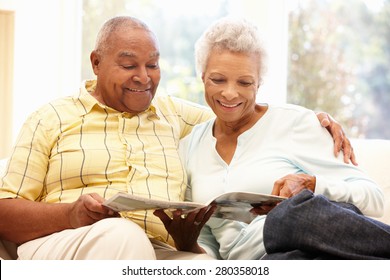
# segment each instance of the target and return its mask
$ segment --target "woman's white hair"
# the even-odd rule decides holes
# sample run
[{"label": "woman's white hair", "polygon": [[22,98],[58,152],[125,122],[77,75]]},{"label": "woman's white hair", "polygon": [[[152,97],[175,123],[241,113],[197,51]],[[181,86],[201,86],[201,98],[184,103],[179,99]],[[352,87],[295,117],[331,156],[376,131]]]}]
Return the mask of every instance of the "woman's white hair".
[{"label": "woman's white hair", "polygon": [[195,61],[197,74],[200,75],[205,72],[210,53],[214,50],[219,50],[221,51],[226,50],[234,52],[253,54],[252,53],[258,54],[259,60],[257,63],[259,63],[259,84],[261,84],[263,75],[265,72],[265,65],[267,56],[260,35],[256,26],[245,19],[232,17],[225,17],[218,20],[205,30],[205,31],[197,41],[195,45]]}]

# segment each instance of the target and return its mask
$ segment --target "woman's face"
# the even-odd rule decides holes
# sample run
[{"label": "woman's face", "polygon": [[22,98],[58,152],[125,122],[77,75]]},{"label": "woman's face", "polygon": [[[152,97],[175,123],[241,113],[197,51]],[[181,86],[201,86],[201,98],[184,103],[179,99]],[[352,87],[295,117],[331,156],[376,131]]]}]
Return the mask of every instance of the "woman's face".
[{"label": "woman's face", "polygon": [[259,58],[257,54],[248,54],[226,51],[228,50],[221,51],[213,50],[210,54],[206,68],[202,76],[205,90],[205,97],[208,104],[217,116],[219,120],[230,123],[237,123],[251,117],[255,110],[256,98],[256,94],[259,87]]}]

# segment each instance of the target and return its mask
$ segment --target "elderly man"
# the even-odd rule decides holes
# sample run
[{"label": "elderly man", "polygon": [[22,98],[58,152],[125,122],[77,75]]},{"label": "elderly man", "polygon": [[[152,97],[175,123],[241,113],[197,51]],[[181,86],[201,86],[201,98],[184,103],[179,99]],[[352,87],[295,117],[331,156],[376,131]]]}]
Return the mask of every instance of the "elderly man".
[{"label": "elderly man", "polygon": [[[51,102],[31,115],[23,126],[10,159],[6,173],[0,182],[0,237],[18,244],[18,258],[24,259],[208,259],[207,255],[176,251],[170,238],[160,220],[148,211],[122,214],[128,219],[123,219],[102,205],[103,201],[118,192],[127,192],[147,197],[169,200],[183,200],[186,184],[186,175],[179,158],[177,150],[179,140],[190,132],[193,126],[210,118],[211,112],[198,106],[179,101],[170,97],[155,97],[160,78],[158,42],[154,34],[142,21],[129,17],[116,17],[106,22],[98,35],[95,49],[91,54],[91,63],[98,80],[85,82],[77,94]],[[346,160],[355,160],[348,140],[343,137],[342,130],[338,124],[331,121],[331,127],[336,140],[335,147],[336,152],[343,146]],[[329,121],[325,113],[319,119]]]}]

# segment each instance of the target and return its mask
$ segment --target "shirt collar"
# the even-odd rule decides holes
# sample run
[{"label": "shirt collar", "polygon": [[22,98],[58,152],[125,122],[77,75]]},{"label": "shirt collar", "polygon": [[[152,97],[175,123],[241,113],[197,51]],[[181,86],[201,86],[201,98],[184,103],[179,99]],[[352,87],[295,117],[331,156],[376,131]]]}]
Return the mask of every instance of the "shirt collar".
[{"label": "shirt collar", "polygon": [[82,83],[79,91],[73,96],[73,100],[79,110],[81,117],[91,112],[92,109],[96,106],[109,111],[112,112],[120,113],[125,116],[129,118],[133,117],[133,116],[145,113],[150,117],[154,117],[159,119],[159,117],[156,108],[153,104],[153,100],[151,105],[145,111],[138,114],[134,114],[126,112],[120,112],[112,108],[101,103],[95,98],[90,94],[95,90],[97,82],[96,80],[87,80]]}]

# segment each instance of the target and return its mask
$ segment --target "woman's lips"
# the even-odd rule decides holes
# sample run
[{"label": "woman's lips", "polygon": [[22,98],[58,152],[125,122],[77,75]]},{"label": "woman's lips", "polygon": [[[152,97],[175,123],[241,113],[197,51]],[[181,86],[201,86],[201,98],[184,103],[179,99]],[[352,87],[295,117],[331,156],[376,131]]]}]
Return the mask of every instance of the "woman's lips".
[{"label": "woman's lips", "polygon": [[220,101],[218,101],[221,106],[228,108],[233,108],[237,107],[243,103],[238,103],[230,104],[224,103]]}]

